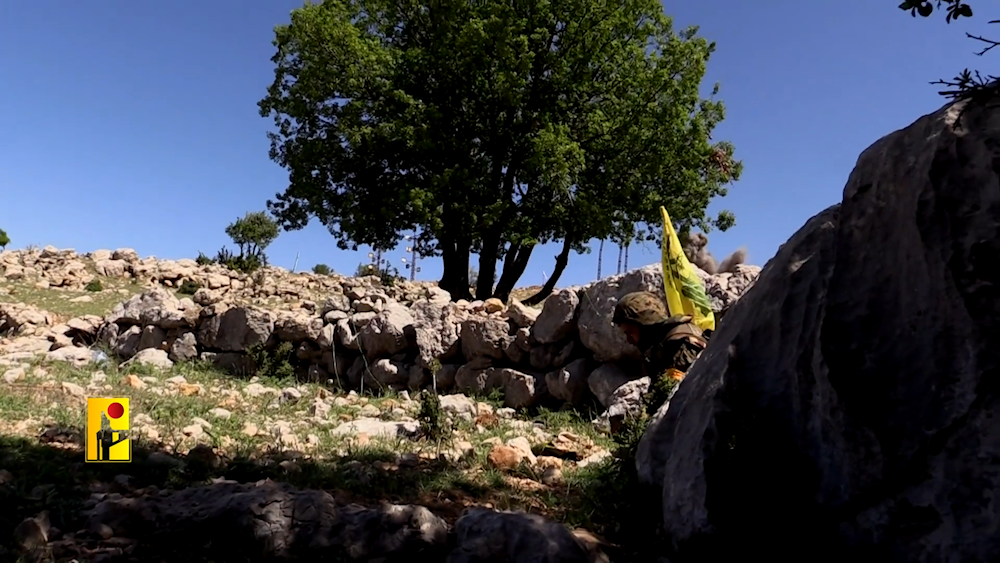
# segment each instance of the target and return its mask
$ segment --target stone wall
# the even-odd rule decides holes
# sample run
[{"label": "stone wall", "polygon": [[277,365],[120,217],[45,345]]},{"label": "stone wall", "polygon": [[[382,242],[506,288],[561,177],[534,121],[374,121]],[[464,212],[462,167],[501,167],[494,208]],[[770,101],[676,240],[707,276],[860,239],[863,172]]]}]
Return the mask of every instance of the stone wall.
[{"label": "stone wall", "polygon": [[[386,287],[378,279],[291,273],[271,267],[251,277],[216,266],[201,266],[190,260],[167,261],[141,260],[132,251],[98,252],[78,258],[70,251],[44,250],[28,257],[0,254],[8,272],[22,277],[30,267],[47,287],[82,285],[87,276],[72,277],[66,273],[95,270],[94,276],[127,277],[141,281],[148,288],[118,305],[107,316],[73,319],[50,328],[43,311],[9,305],[0,311],[0,326],[43,326],[29,331],[52,342],[49,353],[69,347],[60,354],[88,359],[81,347],[96,341],[109,347],[120,359],[161,363],[202,359],[236,372],[252,369],[246,351],[257,344],[273,350],[282,341],[292,344],[300,377],[316,381],[330,381],[351,389],[389,387],[399,389],[435,387],[442,392],[484,393],[501,389],[508,407],[521,408],[543,403],[582,405],[595,400],[610,410],[626,408],[648,382],[636,381],[639,353],[609,321],[617,300],[627,292],[647,290],[663,294],[662,274],[658,263],[582,286],[557,290],[538,310],[513,301],[507,306],[498,300],[450,302],[448,295],[431,283],[400,282]],[[712,276],[699,271],[719,316],[754,282],[760,268],[740,265],[735,272]],[[180,297],[168,288],[180,286],[186,279],[203,286],[190,297]]]}]

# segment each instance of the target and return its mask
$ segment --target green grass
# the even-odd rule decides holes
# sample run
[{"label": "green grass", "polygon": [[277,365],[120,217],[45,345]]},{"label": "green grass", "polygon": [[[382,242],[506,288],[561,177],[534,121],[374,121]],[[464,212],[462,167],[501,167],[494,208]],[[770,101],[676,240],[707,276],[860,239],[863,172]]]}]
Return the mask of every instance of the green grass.
[{"label": "green grass", "polygon": [[[54,526],[66,532],[78,529],[80,509],[96,484],[110,485],[118,474],[129,474],[135,487],[182,488],[206,483],[215,476],[246,482],[267,478],[304,488],[323,489],[372,506],[381,501],[422,504],[451,522],[468,506],[479,504],[503,510],[522,510],[544,514],[572,526],[588,528],[613,540],[634,539],[636,545],[647,545],[660,516],[651,504],[658,497],[639,486],[630,461],[611,460],[582,468],[566,461],[561,484],[540,484],[542,469],[523,465],[510,473],[491,467],[487,459],[494,442],[533,434],[532,426],[553,437],[567,430],[590,444],[587,451],[613,450],[616,444],[589,424],[596,412],[537,408],[518,414],[514,422],[483,415],[472,422],[459,419],[444,425],[439,439],[388,439],[335,436],[329,431],[340,423],[360,418],[366,405],[375,406],[381,419],[394,419],[393,406],[404,407],[409,418],[418,419],[419,401],[404,402],[394,392],[336,397],[323,425],[309,418],[314,400],[335,392],[317,383],[300,383],[291,378],[235,378],[201,362],[181,363],[166,371],[139,365],[117,368],[112,361],[96,378],[97,367],[78,368],[39,360],[26,366],[27,377],[12,385],[0,382],[0,469],[13,475],[14,481],[0,485],[0,529],[11,530],[24,519],[48,510]],[[84,386],[88,396],[123,396],[131,398],[134,459],[129,465],[85,464],[79,446],[41,444],[38,437],[43,428],[65,428],[82,431],[85,423],[84,402],[63,390],[62,382]],[[32,281],[0,280],[0,301],[31,304],[65,319],[85,315],[106,315],[116,304],[142,291],[144,287],[126,279],[102,278],[103,291],[95,292],[37,288]],[[147,461],[150,453],[159,451],[180,457],[196,444],[213,445],[222,460],[220,468],[172,467]],[[290,464],[288,449],[270,432],[280,421],[290,425],[303,453]],[[473,445],[472,455],[452,462],[438,456],[465,440]],[[198,439],[183,432],[200,418],[211,424]],[[497,410],[504,405],[500,391],[475,399]],[[253,383],[278,392],[253,397],[244,392]],[[298,401],[282,400],[280,390],[294,386],[302,395]],[[255,304],[275,306],[298,299],[252,299]],[[0,533],[0,547],[14,548],[10,534]],[[229,419],[212,414],[218,407],[229,411]],[[417,462],[399,463],[401,455],[416,456]],[[246,427],[257,426],[259,434],[247,435]],[[180,375],[183,384],[167,383]],[[173,289],[178,298],[190,296]],[[85,295],[90,300],[72,301]]]},{"label": "green grass", "polygon": [[[605,485],[608,463],[577,469],[569,463],[563,468],[563,484],[548,486],[538,483],[542,469],[522,467],[510,473],[491,468],[487,459],[494,437],[502,441],[532,432],[495,417],[471,422],[458,420],[446,427],[447,436],[440,440],[396,438],[363,440],[332,435],[329,431],[343,421],[358,418],[364,405],[374,405],[387,419],[393,406],[401,406],[415,419],[420,405],[416,399],[405,404],[395,393],[341,399],[331,405],[327,426],[310,421],[308,412],[315,398],[332,392],[319,385],[267,378],[249,380],[231,377],[204,363],[180,363],[166,371],[135,365],[119,369],[110,363],[95,380],[96,367],[79,369],[63,363],[38,363],[27,366],[27,377],[13,385],[6,385],[0,397],[0,466],[15,476],[14,484],[0,487],[15,509],[0,516],[0,525],[10,529],[23,519],[48,509],[57,528],[73,531],[80,504],[89,494],[85,484],[110,483],[119,472],[132,476],[136,487],[178,488],[206,483],[214,476],[245,482],[268,478],[301,487],[337,491],[365,503],[389,502],[422,504],[451,521],[471,504],[543,513],[564,522],[601,532],[612,528]],[[85,387],[90,396],[129,396],[135,442],[133,462],[125,466],[82,463],[83,453],[79,448],[58,449],[38,443],[37,435],[44,426],[83,429],[85,415],[82,400],[70,396],[62,388],[63,381]],[[612,447],[610,440],[594,431],[585,416],[575,412],[538,409],[517,419],[530,422],[552,436],[565,430],[591,440],[595,447]],[[198,442],[216,447],[223,465],[215,470],[171,468],[145,461],[152,450],[183,455]],[[309,433],[318,438],[292,465],[278,463],[288,456],[267,429],[279,420],[289,423],[300,442],[307,445]],[[303,396],[297,401],[286,401],[271,393],[252,398],[243,392],[252,382],[276,390],[295,386]],[[452,462],[436,455],[460,441],[469,441],[475,450],[472,456]],[[181,433],[197,416],[212,425],[199,440]],[[199,393],[187,394],[166,380],[182,375],[189,391],[198,385]],[[41,486],[51,485],[58,494],[41,499],[31,496]],[[150,420],[158,438],[149,439],[138,419]],[[256,424],[265,435],[247,436],[243,431],[246,424]],[[497,394],[478,399],[498,409],[502,405]],[[214,417],[210,411],[221,406],[232,414],[229,419]],[[404,454],[416,457],[416,463],[398,463]],[[142,380],[141,389],[129,385]]]},{"label": "green grass", "polygon": [[[33,282],[6,280],[0,277],[0,302],[29,304],[67,319],[88,315],[96,315],[103,316],[109,313],[115,305],[142,291],[143,286],[123,280],[102,278],[103,291],[93,292],[84,290],[74,291],[57,288],[37,288]],[[79,298],[88,298],[82,301],[72,301]]]}]

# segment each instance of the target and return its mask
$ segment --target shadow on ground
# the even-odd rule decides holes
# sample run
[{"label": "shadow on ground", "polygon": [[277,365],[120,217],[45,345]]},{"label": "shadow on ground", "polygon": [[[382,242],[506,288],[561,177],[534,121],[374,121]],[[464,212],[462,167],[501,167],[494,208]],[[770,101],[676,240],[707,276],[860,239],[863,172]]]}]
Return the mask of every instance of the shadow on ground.
[{"label": "shadow on ground", "polygon": [[[29,518],[51,526],[47,533],[48,548],[40,551],[43,561],[91,560],[96,553],[106,560],[181,561],[229,561],[246,546],[246,537],[198,534],[187,541],[147,541],[142,537],[114,538],[111,530],[89,529],[83,512],[103,498],[163,496],[163,492],[227,482],[250,483],[270,480],[300,489],[326,491],[339,507],[354,503],[377,510],[384,503],[422,505],[451,525],[469,507],[478,506],[538,513],[573,526],[586,528],[606,537],[612,544],[604,550],[615,561],[650,561],[660,514],[654,502],[659,497],[638,485],[630,463],[618,460],[578,471],[559,487],[526,491],[511,485],[508,476],[496,470],[473,480],[468,471],[485,471],[462,461],[406,459],[384,448],[360,447],[337,459],[314,461],[292,452],[219,459],[208,449],[197,449],[186,456],[173,456],[144,441],[134,442],[132,463],[85,463],[78,430],[50,428],[35,440],[0,436],[0,560],[16,560],[26,540],[24,522]],[[256,547],[240,555],[247,560],[263,560]],[[324,560],[345,560],[346,554],[324,553]],[[425,553],[424,561],[443,560],[441,553]]]}]

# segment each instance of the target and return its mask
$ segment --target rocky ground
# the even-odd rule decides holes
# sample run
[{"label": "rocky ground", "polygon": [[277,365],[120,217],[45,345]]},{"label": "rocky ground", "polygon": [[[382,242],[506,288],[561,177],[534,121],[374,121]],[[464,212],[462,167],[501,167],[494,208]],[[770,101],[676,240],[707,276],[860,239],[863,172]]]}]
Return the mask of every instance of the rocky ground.
[{"label": "rocky ground", "polygon": [[[622,489],[632,486],[615,441],[602,430],[600,414],[633,400],[644,384],[621,374],[622,344],[609,343],[603,323],[585,333],[578,302],[587,298],[605,308],[610,295],[656,283],[647,271],[616,280],[608,288],[563,290],[544,307],[531,309],[512,301],[447,304],[431,285],[295,273],[272,268],[251,276],[193,262],[141,259],[127,249],[86,254],[50,249],[0,253],[0,502],[15,509],[0,512],[0,529],[15,531],[2,545],[3,555],[38,560],[197,560],[175,548],[191,546],[202,560],[219,560],[209,547],[215,545],[227,559],[242,548],[246,557],[347,557],[351,560],[389,561],[423,552],[455,563],[502,552],[519,561],[549,551],[544,561],[629,561],[641,556],[616,547],[630,535],[653,533],[658,515],[646,518]],[[82,438],[86,397],[129,396],[135,458],[128,465],[83,464]],[[288,341],[294,344],[297,367],[234,371],[232,358],[245,358],[253,338],[260,342]],[[225,529],[246,542],[200,536],[205,530]],[[748,286],[746,279],[715,278],[715,284]],[[340,364],[355,387],[332,378]]]}]

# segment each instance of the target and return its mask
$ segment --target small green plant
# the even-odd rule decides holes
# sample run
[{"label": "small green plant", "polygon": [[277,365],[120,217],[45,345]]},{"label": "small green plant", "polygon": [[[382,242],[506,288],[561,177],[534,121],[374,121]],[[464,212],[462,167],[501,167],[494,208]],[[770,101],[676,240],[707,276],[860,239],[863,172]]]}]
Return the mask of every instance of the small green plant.
[{"label": "small green plant", "polygon": [[0,250],[4,250],[6,246],[10,244],[10,239],[6,232],[2,229],[0,229]]},{"label": "small green plant", "polygon": [[269,350],[262,342],[251,346],[247,349],[247,353],[253,363],[255,376],[268,377],[279,379],[295,378],[295,351],[293,345],[286,341],[280,343],[275,349]]},{"label": "small green plant", "polygon": [[331,273],[331,269],[328,265],[324,264],[316,264],[312,269],[313,273],[319,275],[328,275]]},{"label": "small green plant", "polygon": [[180,286],[177,292],[184,295],[192,295],[198,291],[202,286],[196,282],[190,279],[186,279]]},{"label": "small green plant", "polygon": [[651,416],[669,399],[680,382],[676,379],[666,376],[660,376],[653,381],[648,390],[643,397],[646,413]]},{"label": "small green plant", "polygon": [[421,405],[417,418],[420,423],[424,435],[433,441],[437,441],[442,440],[445,436],[445,417],[441,405],[440,398],[437,393],[431,392],[424,390],[421,395],[420,400]]},{"label": "small green plant", "polygon": [[203,266],[208,265],[213,263],[213,260],[203,253],[199,251],[197,258],[195,260],[197,264]]},{"label": "small green plant", "polygon": [[89,282],[85,285],[84,289],[89,292],[99,292],[103,291],[103,286],[100,280],[95,278]]},{"label": "small green plant", "polygon": [[354,277],[374,276],[378,277],[383,286],[392,286],[398,281],[403,279],[399,274],[399,270],[394,267],[386,265],[381,268],[374,264],[359,264]]},{"label": "small green plant", "polygon": [[214,260],[215,263],[225,266],[232,270],[247,273],[252,273],[266,265],[266,257],[262,254],[242,255],[244,254],[235,255],[230,251],[223,247],[218,252]]}]

